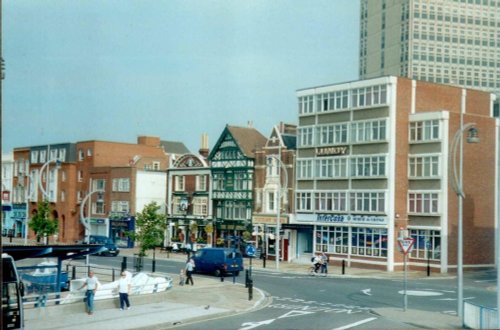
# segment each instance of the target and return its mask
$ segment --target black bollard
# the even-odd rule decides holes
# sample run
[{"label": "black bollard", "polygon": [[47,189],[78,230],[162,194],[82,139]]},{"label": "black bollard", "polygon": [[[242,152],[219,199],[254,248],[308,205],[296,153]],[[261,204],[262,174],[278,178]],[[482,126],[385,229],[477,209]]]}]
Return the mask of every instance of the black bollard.
[{"label": "black bollard", "polygon": [[224,282],[224,278],[223,273],[224,272],[220,271],[220,282]]},{"label": "black bollard", "polygon": [[250,281],[249,277],[249,273],[248,269],[246,270],[245,271],[245,288],[248,288],[249,286],[249,281]]},{"label": "black bollard", "polygon": [[127,258],[125,255],[122,260],[121,267],[121,272],[125,271],[127,268]]},{"label": "black bollard", "polygon": [[253,298],[253,280],[251,279],[249,279],[248,284],[248,288],[249,300],[252,300]]},{"label": "black bollard", "polygon": [[430,274],[430,260],[428,257],[427,262],[427,275],[429,278]]},{"label": "black bollard", "polygon": [[72,268],[72,278],[73,280],[76,279],[76,266],[73,265]]},{"label": "black bollard", "polygon": [[345,275],[345,259],[343,259],[342,262],[342,275]]}]

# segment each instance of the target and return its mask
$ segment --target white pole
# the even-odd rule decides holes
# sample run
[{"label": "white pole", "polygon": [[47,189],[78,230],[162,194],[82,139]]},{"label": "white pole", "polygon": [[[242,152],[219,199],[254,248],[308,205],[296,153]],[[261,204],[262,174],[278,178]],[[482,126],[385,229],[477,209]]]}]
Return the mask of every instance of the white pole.
[{"label": "white pole", "polygon": [[458,198],[458,237],[457,266],[458,306],[458,315],[463,325],[463,136],[464,122],[465,100],[465,90],[462,90],[462,95],[460,117],[460,135],[459,146],[460,150],[459,167],[459,184],[458,188],[460,192]]}]

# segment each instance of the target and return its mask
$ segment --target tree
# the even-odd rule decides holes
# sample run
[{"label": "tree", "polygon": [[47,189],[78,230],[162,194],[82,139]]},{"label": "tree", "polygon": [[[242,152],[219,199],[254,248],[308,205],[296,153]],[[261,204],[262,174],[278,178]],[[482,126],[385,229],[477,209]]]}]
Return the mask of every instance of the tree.
[{"label": "tree", "polygon": [[162,244],[164,237],[164,232],[166,228],[166,220],[165,215],[157,213],[161,207],[155,203],[157,202],[151,202],[145,206],[141,213],[136,214],[136,231],[129,231],[128,234],[134,241],[140,245],[140,249],[139,256],[147,256],[146,251],[153,249]]},{"label": "tree", "polygon": [[38,243],[42,237],[47,237],[56,234],[58,231],[58,223],[57,219],[52,218],[48,201],[45,200],[38,203],[38,210],[29,223],[29,227],[33,230],[36,236]]}]

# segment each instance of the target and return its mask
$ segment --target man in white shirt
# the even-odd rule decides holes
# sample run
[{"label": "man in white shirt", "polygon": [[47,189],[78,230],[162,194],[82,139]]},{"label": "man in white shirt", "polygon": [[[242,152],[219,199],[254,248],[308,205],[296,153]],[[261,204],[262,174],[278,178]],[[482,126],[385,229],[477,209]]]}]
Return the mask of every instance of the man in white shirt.
[{"label": "man in white shirt", "polygon": [[128,310],[129,308],[130,310],[130,304],[128,296],[129,296],[131,289],[131,281],[129,277],[127,275],[126,271],[122,271],[120,280],[118,282],[119,299],[120,303],[120,310],[123,310],[126,304]]},{"label": "man in white shirt", "polygon": [[87,286],[86,295],[86,307],[88,315],[92,315],[93,314],[94,306],[94,297],[97,290],[100,285],[100,283],[98,279],[94,276],[94,272],[93,271],[89,271],[88,276],[85,280],[84,284],[80,287],[80,290]]}]

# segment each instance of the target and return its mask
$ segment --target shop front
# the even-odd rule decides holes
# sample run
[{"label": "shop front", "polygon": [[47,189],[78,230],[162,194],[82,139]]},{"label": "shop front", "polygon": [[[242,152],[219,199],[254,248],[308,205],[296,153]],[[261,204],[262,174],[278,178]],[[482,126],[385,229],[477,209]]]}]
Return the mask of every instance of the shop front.
[{"label": "shop front", "polygon": [[110,236],[114,241],[117,246],[121,248],[133,248],[134,244],[133,240],[126,233],[135,230],[135,217],[128,214],[113,214],[109,216],[110,228]]}]

